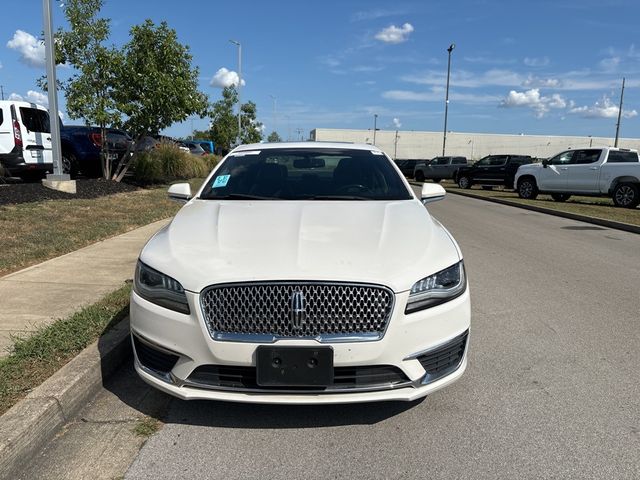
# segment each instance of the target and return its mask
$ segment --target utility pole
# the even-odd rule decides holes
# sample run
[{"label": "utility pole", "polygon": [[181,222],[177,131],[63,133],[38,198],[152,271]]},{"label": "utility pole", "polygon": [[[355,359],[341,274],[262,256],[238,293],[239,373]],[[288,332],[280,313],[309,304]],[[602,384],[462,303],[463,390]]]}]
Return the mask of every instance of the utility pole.
[{"label": "utility pole", "polygon": [[4,100],[4,92],[3,87],[4,86],[0,85],[0,94],[1,100]]},{"label": "utility pole", "polygon": [[394,149],[394,160],[398,159],[397,158],[397,145],[399,136],[398,135],[398,130],[395,131]]},{"label": "utility pole", "polygon": [[241,124],[241,117],[242,113],[241,109],[242,105],[241,100],[242,69],[242,46],[240,42],[235,40],[230,40],[228,41],[238,47],[238,83],[237,87],[238,101],[238,128],[237,145],[241,145],[241,133],[242,129]]},{"label": "utility pole", "polygon": [[619,109],[616,127],[616,131],[614,147],[618,147],[619,133],[623,105],[623,101],[625,82],[625,78],[623,77],[621,93]]},{"label": "utility pole", "polygon": [[375,147],[376,143],[376,136],[377,124],[377,120],[378,114],[374,114],[374,118],[373,137],[373,144]]},{"label": "utility pole", "polygon": [[75,182],[67,187],[58,184],[70,180],[70,176],[62,171],[62,161],[60,135],[60,124],[58,113],[57,83],[56,79],[55,46],[53,38],[52,12],[50,0],[42,0],[43,9],[45,42],[45,57],[48,91],[48,95],[51,137],[51,146],[53,165],[53,175],[47,175],[44,185],[57,189],[64,188],[72,189],[75,194]]},{"label": "utility pole", "polygon": [[446,143],[447,129],[448,107],[449,101],[449,88],[450,78],[451,56],[452,52],[455,47],[454,42],[447,48],[448,56],[448,67],[447,72],[446,91],[445,108],[444,127],[443,148],[442,152],[442,156],[445,156]]},{"label": "utility pole", "polygon": [[272,131],[276,132],[277,134],[277,122],[276,117],[277,119],[276,108],[276,97],[271,94],[269,95],[273,101],[273,116],[272,120],[273,124]]},{"label": "utility pole", "polygon": [[299,140],[302,141],[303,141],[303,136],[304,130],[301,128],[296,128],[296,132],[299,136]]}]

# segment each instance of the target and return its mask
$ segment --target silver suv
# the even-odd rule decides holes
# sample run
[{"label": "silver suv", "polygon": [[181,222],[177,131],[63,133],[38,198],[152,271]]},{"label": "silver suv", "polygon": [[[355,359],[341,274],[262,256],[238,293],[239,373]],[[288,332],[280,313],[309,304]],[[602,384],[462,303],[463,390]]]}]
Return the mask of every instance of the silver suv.
[{"label": "silver suv", "polygon": [[459,167],[468,165],[467,158],[462,156],[441,156],[417,165],[414,173],[416,181],[422,182],[426,179],[430,179],[435,182],[439,182],[444,179],[455,179]]}]

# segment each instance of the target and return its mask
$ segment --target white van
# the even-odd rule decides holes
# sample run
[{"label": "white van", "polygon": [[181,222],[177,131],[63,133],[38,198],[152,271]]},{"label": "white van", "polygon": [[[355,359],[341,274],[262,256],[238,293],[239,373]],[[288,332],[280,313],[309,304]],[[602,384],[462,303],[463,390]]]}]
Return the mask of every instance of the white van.
[{"label": "white van", "polygon": [[28,177],[43,176],[45,172],[53,172],[50,126],[49,114],[47,108],[33,103],[21,101],[0,101],[0,163],[4,169],[6,174],[13,176]]}]

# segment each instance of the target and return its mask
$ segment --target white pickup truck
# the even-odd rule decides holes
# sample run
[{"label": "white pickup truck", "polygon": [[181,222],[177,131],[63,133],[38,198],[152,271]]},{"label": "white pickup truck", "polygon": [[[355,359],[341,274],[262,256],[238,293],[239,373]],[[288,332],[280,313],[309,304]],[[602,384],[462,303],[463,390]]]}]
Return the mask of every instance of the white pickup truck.
[{"label": "white pickup truck", "polygon": [[640,204],[640,163],[637,151],[610,147],[599,147],[564,151],[540,163],[523,165],[517,170],[514,182],[516,190],[521,198],[535,199],[539,193],[548,193],[557,201],[566,201],[571,195],[610,196],[617,207],[634,208]]}]

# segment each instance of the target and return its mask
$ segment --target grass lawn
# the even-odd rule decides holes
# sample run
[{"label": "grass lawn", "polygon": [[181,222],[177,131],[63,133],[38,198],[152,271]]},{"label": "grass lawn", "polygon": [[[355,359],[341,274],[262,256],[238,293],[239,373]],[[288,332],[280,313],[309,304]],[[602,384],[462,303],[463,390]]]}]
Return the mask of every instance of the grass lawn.
[{"label": "grass lawn", "polygon": [[111,327],[124,318],[128,313],[131,286],[127,284],[94,304],[86,307],[65,319],[61,319],[24,338],[17,338],[12,351],[9,356],[0,359],[0,415],[58,370]]},{"label": "grass lawn", "polygon": [[448,191],[455,192],[459,191],[483,197],[488,197],[500,199],[522,204],[533,205],[539,207],[620,222],[635,225],[640,225],[640,208],[628,209],[614,207],[611,199],[606,197],[592,197],[572,196],[567,202],[557,202],[552,199],[550,195],[540,194],[536,200],[528,200],[520,199],[515,192],[496,187],[492,190],[484,190],[478,187],[474,187],[466,190],[461,189],[452,182],[442,182],[442,186]]},{"label": "grass lawn", "polygon": [[[91,199],[53,200],[0,206],[0,243],[2,250],[0,257],[0,276],[4,275],[43,261],[78,249],[90,244],[174,215],[182,205],[167,199],[166,186],[144,189]],[[191,180],[192,188],[200,186],[201,180]]]}]

